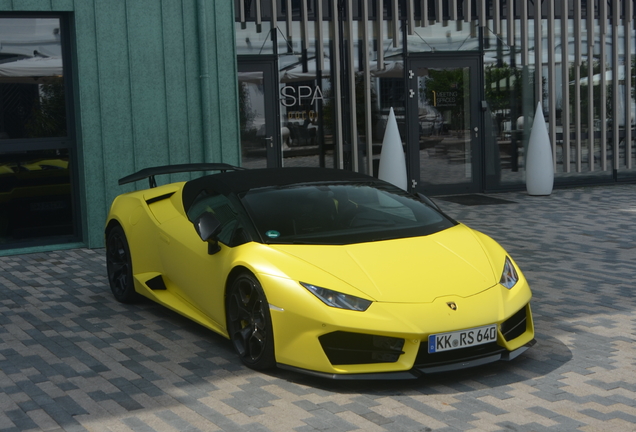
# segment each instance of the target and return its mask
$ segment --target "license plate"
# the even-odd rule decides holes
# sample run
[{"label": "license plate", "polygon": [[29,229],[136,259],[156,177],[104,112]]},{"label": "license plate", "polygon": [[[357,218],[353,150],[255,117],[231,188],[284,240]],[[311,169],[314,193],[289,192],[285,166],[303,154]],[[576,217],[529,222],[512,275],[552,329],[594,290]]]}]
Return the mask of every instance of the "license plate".
[{"label": "license plate", "polygon": [[485,344],[496,341],[497,337],[497,324],[492,325],[452,332],[430,335],[428,339],[428,352],[433,353],[446,351]]}]

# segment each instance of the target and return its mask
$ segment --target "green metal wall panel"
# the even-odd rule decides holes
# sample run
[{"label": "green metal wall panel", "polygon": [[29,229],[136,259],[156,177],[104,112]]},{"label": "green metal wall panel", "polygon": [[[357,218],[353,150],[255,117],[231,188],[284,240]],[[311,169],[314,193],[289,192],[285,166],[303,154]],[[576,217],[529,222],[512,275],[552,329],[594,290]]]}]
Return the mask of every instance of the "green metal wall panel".
[{"label": "green metal wall panel", "polygon": [[105,177],[104,167],[101,113],[100,88],[98,78],[97,35],[95,29],[95,11],[93,2],[83,1],[78,1],[74,11],[74,28],[75,36],[74,41],[75,59],[73,67],[76,101],[76,108],[75,117],[78,143],[77,148],[81,196],[82,204],[83,225],[85,232],[85,239],[89,245],[99,245],[103,240],[103,235],[97,227],[104,222],[104,210],[107,206],[104,181]]},{"label": "green metal wall panel", "polygon": [[11,9],[18,11],[51,11],[52,9],[51,0],[13,0]]},{"label": "green metal wall panel", "polygon": [[219,75],[217,67],[218,63],[214,64],[213,59],[217,58],[218,51],[223,49],[223,47],[218,47],[216,34],[217,22],[215,2],[207,2],[205,10],[205,16],[207,25],[206,40],[207,57],[208,61],[206,70],[208,77],[210,95],[209,106],[210,110],[209,114],[212,127],[210,137],[209,148],[205,149],[210,158],[222,161],[222,152],[221,147],[223,143],[221,139],[220,120],[219,94],[218,90],[219,86]]},{"label": "green metal wall panel", "polygon": [[68,11],[73,10],[74,6],[74,1],[72,0],[51,0],[51,10],[54,11]]},{"label": "green metal wall panel", "polygon": [[205,156],[202,144],[203,140],[203,131],[200,122],[202,118],[201,99],[201,88],[199,74],[200,67],[199,60],[199,50],[197,14],[196,0],[184,0],[183,4],[184,65],[185,73],[186,98],[188,122],[188,126],[189,146],[188,150],[191,162],[205,160]]},{"label": "green metal wall panel", "polygon": [[[239,163],[239,136],[234,31],[233,2],[206,0],[0,0],[0,11],[40,12],[55,11],[72,12],[73,35],[73,69],[74,73],[78,164],[86,243],[91,247],[103,247],[103,226],[110,202],[116,195],[131,189],[132,185],[118,186],[117,179],[143,168],[156,165],[193,162],[216,162]],[[207,53],[208,93],[202,94],[200,46]],[[211,139],[206,149],[204,142],[206,128]],[[210,108],[205,118],[202,104],[206,101]],[[205,9],[204,19],[199,20],[200,9]],[[172,180],[183,180],[185,176],[173,176]],[[206,40],[200,41],[202,34],[207,34]]]},{"label": "green metal wall panel", "polygon": [[[104,187],[106,191],[106,202],[111,201],[114,196],[125,190],[118,186],[117,182],[124,172],[131,172],[135,170],[135,150],[133,135],[133,121],[137,113],[132,111],[131,96],[131,85],[132,75],[129,63],[126,0],[113,0],[106,2],[94,0],[95,10],[98,74],[97,78],[99,86],[100,101],[101,143],[103,160],[99,161],[104,165]],[[91,149],[85,148],[85,158],[91,159]],[[78,74],[82,75],[84,71],[80,70]],[[84,135],[90,131],[83,131]],[[89,195],[88,200],[93,199]]]},{"label": "green metal wall panel", "polygon": [[[239,108],[238,103],[237,67],[236,62],[216,62],[217,76],[217,88],[218,118],[221,125],[234,122],[238,115]],[[215,2],[215,14],[216,20],[215,25],[216,47],[223,49],[228,46],[235,47],[235,39],[234,20],[226,20],[226,16],[233,16],[232,2]],[[228,163],[237,164],[240,159],[240,148],[236,144],[241,140],[237,128],[232,129],[219,127],[221,148],[221,160]],[[215,58],[222,54],[217,51]]]},{"label": "green metal wall panel", "polygon": [[161,3],[154,0],[127,1],[127,32],[131,95],[133,127],[133,142],[136,169],[162,165],[170,163],[169,157],[166,104],[166,83],[164,71],[164,64]]},{"label": "green metal wall panel", "polygon": [[[176,2],[163,2],[161,12],[162,16],[163,62],[165,81],[165,91],[166,123],[168,147],[168,159],[171,164],[190,163],[189,140],[189,121],[187,99],[188,101],[187,87],[184,30],[183,19],[184,15],[182,5]],[[173,176],[172,180],[185,180],[188,176]]]}]

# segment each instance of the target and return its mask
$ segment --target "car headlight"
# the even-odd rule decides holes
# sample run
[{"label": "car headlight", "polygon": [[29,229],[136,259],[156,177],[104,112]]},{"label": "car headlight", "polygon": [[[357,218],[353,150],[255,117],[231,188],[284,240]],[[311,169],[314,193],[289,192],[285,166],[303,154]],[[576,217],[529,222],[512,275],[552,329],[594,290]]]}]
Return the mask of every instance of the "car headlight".
[{"label": "car headlight", "polygon": [[503,270],[500,281],[499,283],[508,289],[512,289],[519,279],[518,275],[514,266],[509,258],[510,257],[506,257]]},{"label": "car headlight", "polygon": [[328,306],[338,308],[356,311],[366,311],[372,303],[371,301],[354,296],[323,288],[311,284],[300,282],[300,284],[321,300]]}]

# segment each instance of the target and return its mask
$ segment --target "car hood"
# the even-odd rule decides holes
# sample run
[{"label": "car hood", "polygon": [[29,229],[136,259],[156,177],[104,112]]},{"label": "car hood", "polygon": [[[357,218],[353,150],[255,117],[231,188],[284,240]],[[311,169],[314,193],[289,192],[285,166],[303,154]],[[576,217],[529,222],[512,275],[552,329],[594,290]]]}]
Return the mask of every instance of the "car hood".
[{"label": "car hood", "polygon": [[[497,282],[491,263],[481,243],[471,229],[461,224],[429,236],[345,245],[271,245],[274,249],[302,260],[341,280],[376,301],[401,303],[406,302],[431,302],[439,297],[446,296],[468,297],[494,286]],[[302,280],[304,282],[318,285],[320,281]]]}]

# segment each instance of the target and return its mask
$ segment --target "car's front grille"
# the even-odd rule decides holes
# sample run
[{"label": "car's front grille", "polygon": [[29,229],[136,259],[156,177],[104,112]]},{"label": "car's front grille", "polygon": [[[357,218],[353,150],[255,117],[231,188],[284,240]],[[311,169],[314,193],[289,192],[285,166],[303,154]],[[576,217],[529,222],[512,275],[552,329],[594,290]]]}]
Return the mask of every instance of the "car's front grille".
[{"label": "car's front grille", "polygon": [[319,340],[326,355],[332,365],[364,364],[379,363],[389,363],[396,362],[403,353],[404,339],[374,335],[337,331],[320,336]]},{"label": "car's front grille", "polygon": [[511,317],[507,320],[502,323],[500,329],[502,334],[506,340],[506,341],[510,341],[522,335],[526,331],[527,311],[527,306],[525,306],[517,312]]}]

